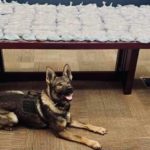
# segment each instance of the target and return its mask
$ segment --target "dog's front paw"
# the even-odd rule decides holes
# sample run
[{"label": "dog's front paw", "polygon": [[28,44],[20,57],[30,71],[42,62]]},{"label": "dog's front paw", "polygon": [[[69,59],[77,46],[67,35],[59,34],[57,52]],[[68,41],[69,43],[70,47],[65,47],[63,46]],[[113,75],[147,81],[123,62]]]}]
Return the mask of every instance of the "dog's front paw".
[{"label": "dog's front paw", "polygon": [[105,128],[101,127],[95,127],[94,130],[95,133],[99,133],[99,134],[103,135],[107,133],[107,130]]},{"label": "dog's front paw", "polygon": [[89,146],[95,150],[101,150],[102,148],[102,147],[99,142],[92,140],[91,140],[89,144]]}]

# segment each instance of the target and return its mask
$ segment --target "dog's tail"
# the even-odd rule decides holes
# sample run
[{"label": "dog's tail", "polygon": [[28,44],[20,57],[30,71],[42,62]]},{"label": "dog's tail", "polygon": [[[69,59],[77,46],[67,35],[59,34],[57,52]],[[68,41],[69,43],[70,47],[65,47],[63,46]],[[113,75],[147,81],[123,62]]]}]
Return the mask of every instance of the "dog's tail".
[{"label": "dog's tail", "polygon": [[19,94],[23,95],[26,94],[22,91],[16,90],[12,90],[8,91],[0,91],[0,97],[1,95],[10,94]]}]

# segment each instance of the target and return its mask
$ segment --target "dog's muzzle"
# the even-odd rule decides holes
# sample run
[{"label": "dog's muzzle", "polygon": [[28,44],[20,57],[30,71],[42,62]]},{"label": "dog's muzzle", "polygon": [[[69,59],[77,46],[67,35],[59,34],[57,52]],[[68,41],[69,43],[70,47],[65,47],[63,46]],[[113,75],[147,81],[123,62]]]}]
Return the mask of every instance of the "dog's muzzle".
[{"label": "dog's muzzle", "polygon": [[73,96],[73,89],[74,88],[70,87],[66,89],[65,89],[63,93],[65,100],[70,101],[72,100]]}]

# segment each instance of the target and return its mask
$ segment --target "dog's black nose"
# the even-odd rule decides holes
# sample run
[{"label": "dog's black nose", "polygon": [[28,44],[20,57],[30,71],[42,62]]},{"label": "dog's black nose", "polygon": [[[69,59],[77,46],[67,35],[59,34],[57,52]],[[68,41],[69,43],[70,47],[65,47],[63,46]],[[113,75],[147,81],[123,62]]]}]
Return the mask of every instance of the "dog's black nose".
[{"label": "dog's black nose", "polygon": [[68,87],[67,90],[68,93],[73,93],[73,87]]},{"label": "dog's black nose", "polygon": [[66,87],[63,91],[64,96],[65,95],[68,95],[73,93],[73,87]]}]

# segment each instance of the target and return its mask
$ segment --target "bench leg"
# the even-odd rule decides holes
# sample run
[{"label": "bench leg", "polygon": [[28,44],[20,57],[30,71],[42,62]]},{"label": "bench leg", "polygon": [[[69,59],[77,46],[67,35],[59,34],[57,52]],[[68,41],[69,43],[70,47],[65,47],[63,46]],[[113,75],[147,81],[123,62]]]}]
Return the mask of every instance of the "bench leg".
[{"label": "bench leg", "polygon": [[123,84],[123,90],[124,94],[131,94],[134,80],[135,72],[138,58],[139,50],[140,49],[120,49],[122,50],[118,50],[117,61],[116,65],[116,69],[118,76],[119,80],[120,78]]},{"label": "bench leg", "polygon": [[4,66],[3,57],[3,53],[1,49],[0,50],[0,81],[2,76],[2,75],[4,72]]},{"label": "bench leg", "polygon": [[121,79],[120,74],[120,73],[123,69],[123,66],[125,55],[126,50],[121,50],[123,49],[119,50],[118,49],[117,58],[116,66],[115,70],[117,71],[119,79],[120,77]]}]

